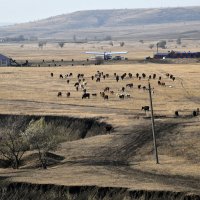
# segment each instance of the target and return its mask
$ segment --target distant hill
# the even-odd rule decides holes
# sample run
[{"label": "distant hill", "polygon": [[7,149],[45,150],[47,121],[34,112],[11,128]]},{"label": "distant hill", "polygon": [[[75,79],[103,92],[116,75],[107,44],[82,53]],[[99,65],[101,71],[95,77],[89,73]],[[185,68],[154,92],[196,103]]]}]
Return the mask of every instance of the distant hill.
[{"label": "distant hill", "polygon": [[13,37],[19,35],[23,35],[27,37],[35,36],[39,38],[54,39],[52,38],[61,39],[72,39],[74,35],[80,38],[94,39],[95,38],[104,38],[107,36],[111,36],[115,39],[140,39],[175,38],[179,36],[185,37],[200,38],[200,7],[184,7],[182,8],[177,8],[133,9],[105,10],[80,11],[69,14],[66,14],[48,18],[46,19],[28,23],[18,24],[6,27],[0,27],[0,37]]}]

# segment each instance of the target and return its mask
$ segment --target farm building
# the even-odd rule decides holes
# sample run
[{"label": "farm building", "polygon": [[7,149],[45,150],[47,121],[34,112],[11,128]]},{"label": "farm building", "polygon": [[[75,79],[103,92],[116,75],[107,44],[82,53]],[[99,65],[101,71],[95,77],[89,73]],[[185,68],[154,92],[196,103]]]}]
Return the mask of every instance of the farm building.
[{"label": "farm building", "polygon": [[0,55],[0,66],[9,66],[11,62],[10,58],[7,57],[1,54]]},{"label": "farm building", "polygon": [[169,58],[173,59],[182,58],[200,58],[200,52],[180,52],[170,51],[172,52],[164,53],[158,53],[154,54],[154,58],[157,59]]}]

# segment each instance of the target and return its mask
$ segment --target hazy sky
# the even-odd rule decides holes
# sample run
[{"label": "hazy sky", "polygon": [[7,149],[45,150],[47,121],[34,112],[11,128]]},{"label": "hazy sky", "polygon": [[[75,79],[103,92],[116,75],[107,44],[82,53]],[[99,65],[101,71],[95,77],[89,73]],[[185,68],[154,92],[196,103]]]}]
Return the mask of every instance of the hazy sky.
[{"label": "hazy sky", "polygon": [[81,10],[100,9],[135,8],[159,7],[169,7],[192,6],[200,6],[200,0],[0,0],[0,22],[23,22],[32,21],[48,17],[71,12]]}]

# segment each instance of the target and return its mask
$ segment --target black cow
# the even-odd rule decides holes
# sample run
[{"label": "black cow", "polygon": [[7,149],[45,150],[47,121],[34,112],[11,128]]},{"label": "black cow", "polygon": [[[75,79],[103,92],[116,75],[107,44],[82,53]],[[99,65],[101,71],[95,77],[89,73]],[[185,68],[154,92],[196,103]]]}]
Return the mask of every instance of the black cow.
[{"label": "black cow", "polygon": [[51,77],[55,76],[53,75],[55,74],[51,73]]},{"label": "black cow", "polygon": [[70,92],[66,92],[68,93],[66,94],[68,99],[70,96]]},{"label": "black cow", "polygon": [[60,97],[62,96],[62,92],[58,92],[57,96]]},{"label": "black cow", "polygon": [[90,97],[90,93],[85,93],[82,95],[82,99],[83,99],[86,98],[84,99],[88,98],[89,99]]},{"label": "black cow", "polygon": [[104,98],[104,100],[108,100],[108,95],[105,95]]},{"label": "black cow", "polygon": [[144,112],[149,111],[150,107],[148,106],[143,106],[141,110],[142,110],[146,111]]}]

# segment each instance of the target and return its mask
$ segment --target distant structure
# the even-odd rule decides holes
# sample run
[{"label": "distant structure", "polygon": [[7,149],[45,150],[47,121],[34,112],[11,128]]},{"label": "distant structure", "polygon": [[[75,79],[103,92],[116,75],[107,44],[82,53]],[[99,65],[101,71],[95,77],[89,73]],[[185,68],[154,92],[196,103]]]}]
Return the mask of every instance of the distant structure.
[{"label": "distant structure", "polygon": [[158,53],[154,54],[154,59],[158,59],[169,58],[173,59],[182,58],[200,58],[200,52],[182,52],[170,51],[167,53]]},{"label": "distant structure", "polygon": [[10,66],[11,62],[11,59],[1,54],[0,55],[0,66]]}]

